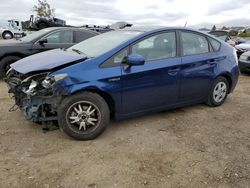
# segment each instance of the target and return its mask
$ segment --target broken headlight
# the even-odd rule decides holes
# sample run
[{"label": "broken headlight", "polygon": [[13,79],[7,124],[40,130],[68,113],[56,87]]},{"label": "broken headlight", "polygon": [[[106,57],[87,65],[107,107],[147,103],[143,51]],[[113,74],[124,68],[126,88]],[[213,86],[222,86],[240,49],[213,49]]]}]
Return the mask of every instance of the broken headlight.
[{"label": "broken headlight", "polygon": [[42,86],[47,89],[51,88],[53,85],[54,84],[59,81],[64,79],[68,76],[65,72],[64,74],[50,75],[45,78],[42,82]]}]

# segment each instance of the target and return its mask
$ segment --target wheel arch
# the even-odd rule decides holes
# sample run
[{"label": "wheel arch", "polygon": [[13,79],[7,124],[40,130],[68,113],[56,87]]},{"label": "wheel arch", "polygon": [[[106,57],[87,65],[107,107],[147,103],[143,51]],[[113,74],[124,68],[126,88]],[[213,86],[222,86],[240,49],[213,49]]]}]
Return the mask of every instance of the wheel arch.
[{"label": "wheel arch", "polygon": [[11,33],[14,37],[14,33],[12,31],[5,29],[7,30],[2,31],[2,36],[1,37],[3,38],[4,33],[9,32],[7,33]]},{"label": "wheel arch", "polygon": [[219,75],[215,78],[222,77],[226,78],[229,84],[229,88],[228,93],[232,92],[231,91],[233,82],[232,79],[231,75],[228,73],[223,73]]},{"label": "wheel arch", "polygon": [[14,52],[12,53],[4,54],[4,55],[0,57],[0,61],[4,58],[10,56],[16,56],[22,58],[26,57],[25,56],[24,54],[18,52]]},{"label": "wheel arch", "polygon": [[115,112],[115,105],[113,97],[108,93],[107,92],[95,87],[88,87],[80,90],[78,90],[71,94],[75,94],[84,92],[88,92],[95,93],[101,96],[105,101],[107,103],[110,110],[111,116],[113,116]]}]

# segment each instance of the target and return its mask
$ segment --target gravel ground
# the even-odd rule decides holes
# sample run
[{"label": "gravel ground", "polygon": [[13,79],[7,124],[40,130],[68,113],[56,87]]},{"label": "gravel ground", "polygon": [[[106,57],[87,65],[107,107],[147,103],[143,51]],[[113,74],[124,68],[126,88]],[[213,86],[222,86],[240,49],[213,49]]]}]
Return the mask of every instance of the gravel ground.
[{"label": "gravel ground", "polygon": [[176,187],[250,187],[250,75],[242,75],[234,93],[230,95],[223,106],[215,108],[208,107],[202,104],[122,121],[113,121],[104,134],[92,141],[75,141],[58,130],[43,133],[40,126],[25,120],[20,111],[8,112],[9,108],[13,105],[13,101],[9,99],[5,84],[0,81],[0,114],[0,168],[0,188],[8,187],[12,188],[19,187],[45,188],[54,187],[85,187],[89,188],[100,187],[110,188],[115,187]]}]

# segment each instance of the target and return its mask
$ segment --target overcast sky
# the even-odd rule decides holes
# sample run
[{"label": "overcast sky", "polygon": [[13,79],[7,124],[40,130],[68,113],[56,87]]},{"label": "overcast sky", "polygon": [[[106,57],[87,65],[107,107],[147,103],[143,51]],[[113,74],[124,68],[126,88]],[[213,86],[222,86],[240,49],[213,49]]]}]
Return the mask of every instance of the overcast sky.
[{"label": "overcast sky", "polygon": [[[47,0],[55,9],[55,15],[60,18],[65,19],[68,24],[77,26],[87,24],[93,24],[106,25],[118,21],[125,21],[133,23],[135,25],[151,25],[174,26],[183,26],[187,20],[187,26],[199,26],[197,27],[210,26],[214,24],[218,26],[226,25],[235,26],[250,26],[250,0],[171,0],[69,0]],[[24,20],[28,20],[33,6],[38,1],[34,0],[0,0],[0,20],[6,19],[17,18]]]}]

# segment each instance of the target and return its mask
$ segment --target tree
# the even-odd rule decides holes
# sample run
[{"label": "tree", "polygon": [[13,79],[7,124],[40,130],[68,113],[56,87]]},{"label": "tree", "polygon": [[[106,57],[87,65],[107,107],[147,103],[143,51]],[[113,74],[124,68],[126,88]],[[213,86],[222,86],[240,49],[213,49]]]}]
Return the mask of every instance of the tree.
[{"label": "tree", "polygon": [[37,16],[42,17],[49,18],[54,17],[54,15],[55,9],[51,7],[49,3],[45,0],[38,0],[38,4],[33,6],[33,11],[36,12]]},{"label": "tree", "polygon": [[212,31],[215,31],[216,30],[216,26],[215,25],[212,27]]}]

